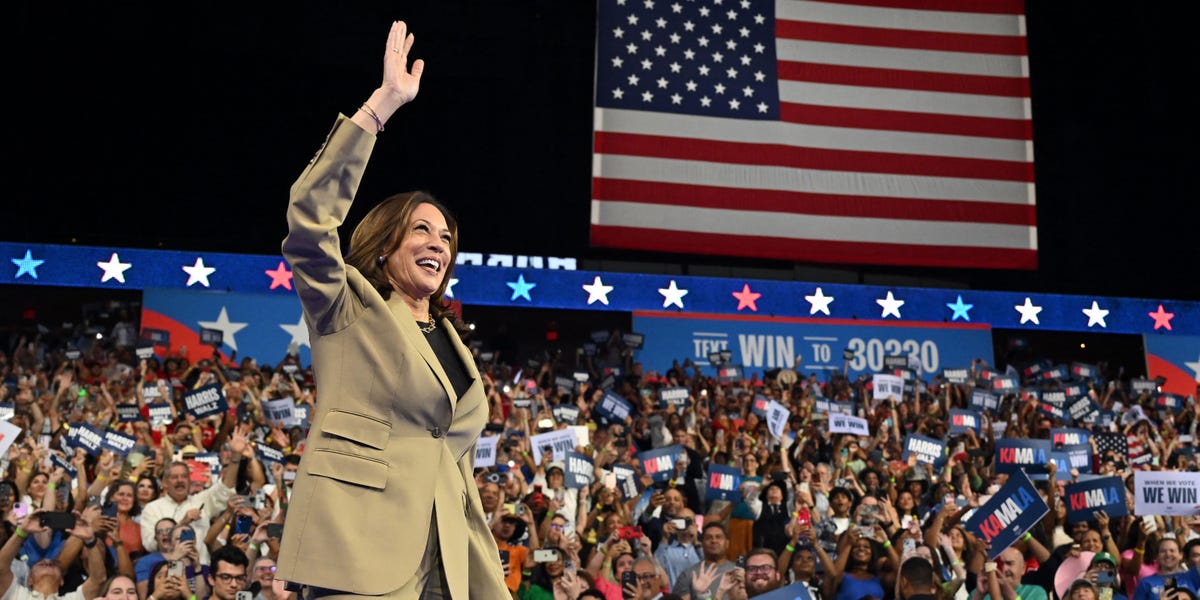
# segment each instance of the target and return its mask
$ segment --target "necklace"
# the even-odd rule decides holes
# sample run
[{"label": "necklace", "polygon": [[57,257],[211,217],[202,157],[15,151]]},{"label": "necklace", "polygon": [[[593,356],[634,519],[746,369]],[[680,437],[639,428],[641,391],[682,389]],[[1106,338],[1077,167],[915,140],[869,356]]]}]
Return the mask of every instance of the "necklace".
[{"label": "necklace", "polygon": [[418,323],[419,330],[424,334],[428,334],[434,331],[437,327],[436,321],[430,313],[429,317],[429,323],[427,326],[423,326]]}]

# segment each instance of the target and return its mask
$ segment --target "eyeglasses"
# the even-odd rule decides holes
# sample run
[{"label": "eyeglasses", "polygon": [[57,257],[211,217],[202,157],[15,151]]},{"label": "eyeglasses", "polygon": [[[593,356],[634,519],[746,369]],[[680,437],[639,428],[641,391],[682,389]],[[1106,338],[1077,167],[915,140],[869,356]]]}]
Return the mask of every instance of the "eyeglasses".
[{"label": "eyeglasses", "polygon": [[657,578],[657,573],[643,573],[641,574],[636,574],[638,581],[652,581]]},{"label": "eyeglasses", "polygon": [[159,536],[170,534],[172,532],[173,528],[166,528],[162,529],[159,529],[155,530],[155,534]]},{"label": "eyeglasses", "polygon": [[260,566],[255,568],[255,572],[276,572],[276,566]]},{"label": "eyeglasses", "polygon": [[214,578],[223,583],[227,584],[232,582],[245,583],[247,579],[246,575],[234,575],[226,573],[219,573],[214,575]]},{"label": "eyeglasses", "polygon": [[744,568],[747,573],[769,573],[775,570],[775,566],[767,564],[765,565],[749,565]]}]

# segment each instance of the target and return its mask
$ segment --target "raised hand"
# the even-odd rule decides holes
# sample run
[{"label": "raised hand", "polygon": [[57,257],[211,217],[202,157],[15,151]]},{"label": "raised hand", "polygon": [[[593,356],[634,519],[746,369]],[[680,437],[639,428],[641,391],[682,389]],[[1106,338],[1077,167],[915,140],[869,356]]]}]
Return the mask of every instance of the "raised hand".
[{"label": "raised hand", "polygon": [[382,86],[402,105],[414,99],[419,91],[420,80],[424,67],[424,62],[421,58],[413,61],[410,69],[408,60],[410,51],[415,41],[414,34],[408,33],[406,22],[398,21],[392,24],[385,50],[383,79]]}]

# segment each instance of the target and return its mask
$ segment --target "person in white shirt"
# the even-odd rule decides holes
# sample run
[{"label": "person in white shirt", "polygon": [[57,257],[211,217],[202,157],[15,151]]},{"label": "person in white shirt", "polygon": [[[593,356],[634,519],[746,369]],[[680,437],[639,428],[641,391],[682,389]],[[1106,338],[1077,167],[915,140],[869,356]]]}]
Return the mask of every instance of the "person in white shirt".
[{"label": "person in white shirt", "polygon": [[[177,461],[170,465],[163,483],[164,495],[146,505],[141,512],[141,538],[147,553],[158,550],[155,526],[162,518],[170,518],[182,525],[189,525],[195,531],[197,540],[205,540],[212,518],[224,511],[230,498],[234,495],[237,481],[238,462],[234,461],[222,465],[220,478],[209,487],[193,495],[189,495],[191,467],[187,462]],[[248,433],[244,426],[239,425],[231,435],[228,443],[234,456],[241,456],[254,451],[248,442]],[[196,544],[200,551],[202,564],[209,564],[206,544]]]}]

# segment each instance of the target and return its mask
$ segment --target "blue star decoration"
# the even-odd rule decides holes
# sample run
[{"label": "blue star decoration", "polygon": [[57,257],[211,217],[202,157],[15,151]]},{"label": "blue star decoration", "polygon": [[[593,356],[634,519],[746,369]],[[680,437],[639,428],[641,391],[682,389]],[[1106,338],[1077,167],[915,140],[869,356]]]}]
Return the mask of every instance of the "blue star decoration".
[{"label": "blue star decoration", "polygon": [[953,311],[951,321],[955,321],[960,317],[964,320],[969,322],[971,320],[968,311],[973,308],[973,304],[964,304],[961,294],[958,295],[955,303],[948,303],[945,305]]},{"label": "blue star decoration", "polygon": [[35,281],[38,277],[36,269],[46,261],[32,258],[31,250],[27,249],[23,258],[10,258],[11,262],[17,265],[18,269],[14,279],[19,279],[22,275],[29,274]]},{"label": "blue star decoration", "polygon": [[519,274],[517,281],[510,282],[506,282],[506,285],[512,289],[512,295],[509,301],[514,301],[522,296],[527,301],[533,302],[532,301],[529,291],[538,285],[535,283],[528,283],[523,279],[523,274]]}]

